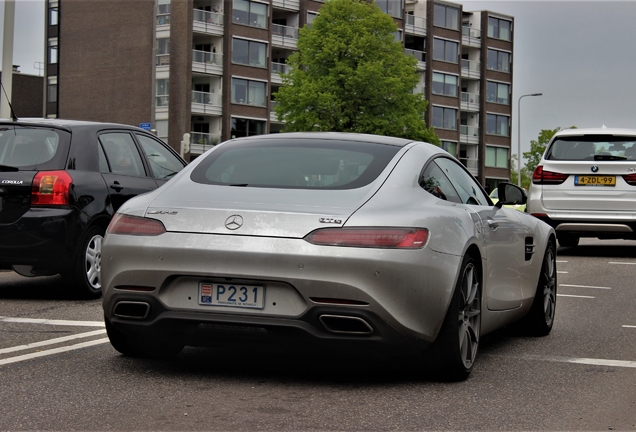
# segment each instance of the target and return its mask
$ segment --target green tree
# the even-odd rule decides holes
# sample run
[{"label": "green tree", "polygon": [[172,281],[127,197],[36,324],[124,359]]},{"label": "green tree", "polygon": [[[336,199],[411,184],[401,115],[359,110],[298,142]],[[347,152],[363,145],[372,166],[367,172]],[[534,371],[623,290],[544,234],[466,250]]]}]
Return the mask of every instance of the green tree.
[{"label": "green tree", "polygon": [[[545,151],[547,145],[552,138],[562,128],[558,127],[554,129],[541,130],[537,140],[531,140],[530,152],[524,152],[523,156],[527,161],[525,167],[531,174],[538,165]],[[576,129],[576,126],[571,126],[570,129]]]},{"label": "green tree", "polygon": [[[528,190],[530,185],[533,171],[530,171],[526,166],[521,168],[521,185],[524,189]],[[510,171],[510,178],[509,182],[516,185],[518,182],[517,162],[518,158],[516,154],[513,154],[511,158],[511,165],[514,167]]]},{"label": "green tree", "polygon": [[288,59],[289,73],[282,75],[283,85],[274,95],[277,102],[275,109],[277,117],[285,122],[284,131],[338,131],[377,134],[421,140],[440,145],[433,128],[428,128],[423,119],[428,102],[420,95],[412,92],[418,81],[415,58],[404,54],[402,43],[395,41],[394,33],[398,30],[392,18],[381,11],[377,5],[363,0],[329,0],[321,8],[311,27],[306,26],[300,30],[297,52]]}]

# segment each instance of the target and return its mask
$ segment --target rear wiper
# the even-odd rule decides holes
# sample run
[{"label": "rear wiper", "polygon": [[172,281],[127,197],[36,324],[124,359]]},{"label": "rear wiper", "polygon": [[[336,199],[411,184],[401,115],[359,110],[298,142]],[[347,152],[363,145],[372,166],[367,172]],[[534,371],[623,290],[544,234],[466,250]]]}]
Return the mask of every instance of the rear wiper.
[{"label": "rear wiper", "polygon": [[0,171],[5,172],[15,172],[19,171],[19,168],[11,166],[5,165],[0,165]]},{"label": "rear wiper", "polygon": [[623,156],[605,155],[598,154],[600,155],[594,155],[594,160],[626,160],[627,158]]},{"label": "rear wiper", "polygon": [[229,186],[242,187],[246,187],[250,185],[248,184],[230,184]]}]

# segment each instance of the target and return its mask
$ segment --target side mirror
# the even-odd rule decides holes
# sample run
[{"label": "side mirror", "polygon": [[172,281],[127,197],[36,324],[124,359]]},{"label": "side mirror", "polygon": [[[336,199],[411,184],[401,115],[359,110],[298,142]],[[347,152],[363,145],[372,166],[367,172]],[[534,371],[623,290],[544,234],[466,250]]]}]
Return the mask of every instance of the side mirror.
[{"label": "side mirror", "polygon": [[526,204],[527,200],[527,195],[524,189],[521,188],[516,185],[509,183],[500,183],[498,186],[498,192],[499,200],[496,204],[497,207],[500,207],[504,205],[519,205]]}]

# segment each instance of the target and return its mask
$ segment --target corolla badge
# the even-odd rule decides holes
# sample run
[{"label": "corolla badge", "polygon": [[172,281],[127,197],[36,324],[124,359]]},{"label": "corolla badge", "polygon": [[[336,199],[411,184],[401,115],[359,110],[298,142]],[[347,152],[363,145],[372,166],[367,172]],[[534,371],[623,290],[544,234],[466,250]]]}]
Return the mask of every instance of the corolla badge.
[{"label": "corolla badge", "polygon": [[1,184],[11,184],[20,185],[24,183],[24,181],[20,180],[3,180],[2,179]]},{"label": "corolla badge", "polygon": [[240,228],[243,224],[243,220],[242,216],[238,215],[233,215],[229,217],[228,217],[225,222],[225,227],[230,230],[236,230]]},{"label": "corolla badge", "polygon": [[598,166],[592,166],[591,169],[591,171],[595,173],[598,172],[599,169]]}]

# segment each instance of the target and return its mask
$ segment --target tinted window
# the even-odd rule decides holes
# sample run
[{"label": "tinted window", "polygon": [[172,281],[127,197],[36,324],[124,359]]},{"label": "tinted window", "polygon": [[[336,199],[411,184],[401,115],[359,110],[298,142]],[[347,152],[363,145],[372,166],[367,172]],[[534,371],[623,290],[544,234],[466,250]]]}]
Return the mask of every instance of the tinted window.
[{"label": "tinted window", "polygon": [[47,170],[52,169],[64,169],[68,152],[69,135],[65,132],[52,129],[0,126],[0,165],[4,165],[29,169]]},{"label": "tinted window", "polygon": [[146,136],[137,134],[137,137],[142,146],[142,148],[145,153],[154,177],[158,179],[169,179],[181,170],[184,166],[182,162],[168,149],[161,142]]},{"label": "tinted window", "polygon": [[210,153],[202,163],[198,165],[191,175],[192,180],[199,183],[234,186],[316,189],[352,189],[367,185],[379,175],[400,148],[395,146],[360,142],[340,142],[328,140],[288,140],[237,141],[228,143]]},{"label": "tinted window", "polygon": [[453,185],[459,196],[462,203],[467,204],[482,205],[486,206],[489,205],[489,201],[485,193],[471,175],[464,170],[460,165],[454,161],[446,158],[438,158],[434,161],[440,168],[441,170],[448,178]]},{"label": "tinted window", "polygon": [[441,199],[457,203],[461,203],[461,200],[448,178],[442,171],[436,163],[430,163],[424,171],[419,181],[420,186],[433,195],[440,199]]},{"label": "tinted window", "polygon": [[546,155],[546,159],[551,160],[636,160],[636,137],[616,137],[609,135],[586,135],[588,136],[565,137],[557,138],[551,145]]},{"label": "tinted window", "polygon": [[143,166],[142,159],[132,138],[129,133],[107,133],[100,135],[99,139],[106,154],[111,172],[117,174],[137,176],[146,176]]}]

